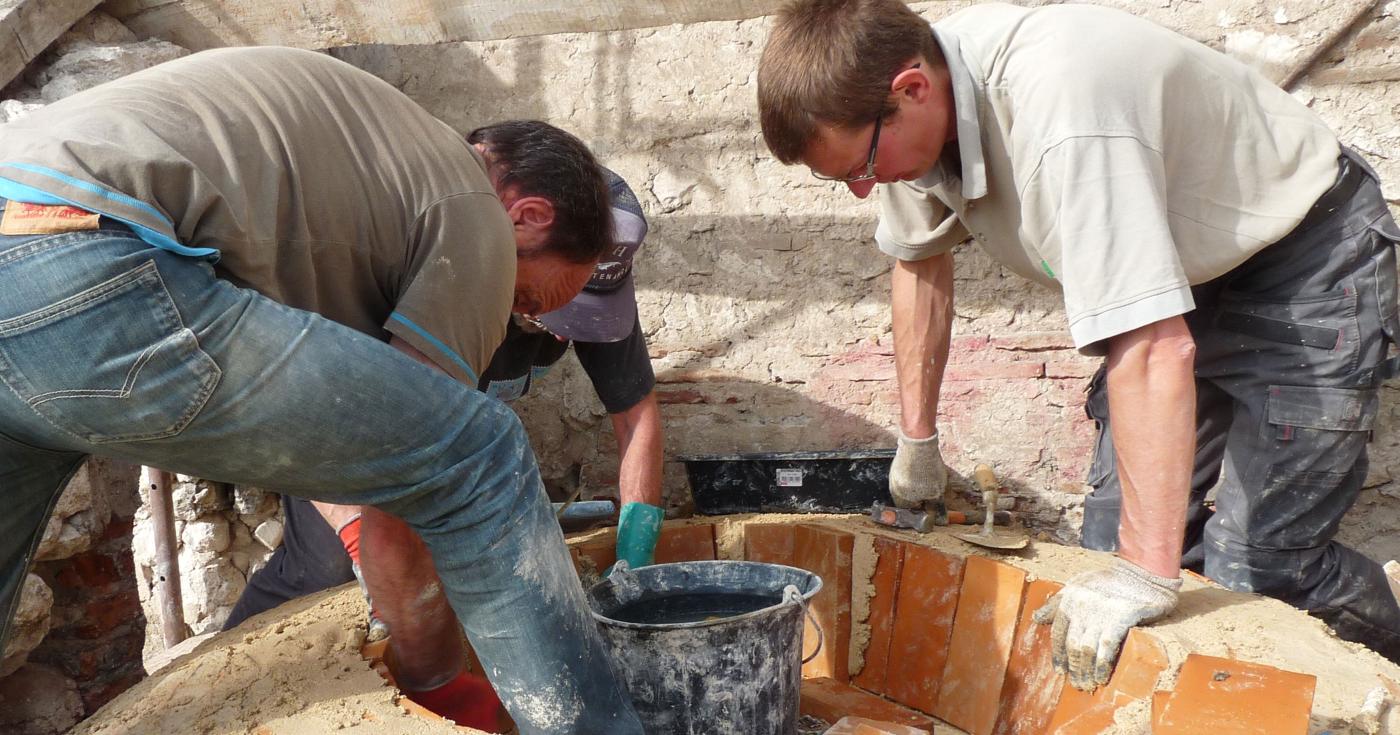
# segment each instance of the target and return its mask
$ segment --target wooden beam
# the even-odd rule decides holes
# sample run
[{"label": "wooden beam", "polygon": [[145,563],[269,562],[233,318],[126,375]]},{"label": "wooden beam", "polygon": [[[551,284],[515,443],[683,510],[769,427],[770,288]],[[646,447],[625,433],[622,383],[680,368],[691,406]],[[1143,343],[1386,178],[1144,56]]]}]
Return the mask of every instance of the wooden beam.
[{"label": "wooden beam", "polygon": [[17,78],[27,65],[55,40],[99,4],[102,0],[0,0],[0,89]]},{"label": "wooden beam", "polygon": [[774,13],[784,0],[614,0],[533,0],[525,4],[516,0],[477,0],[468,4],[453,0],[364,0],[354,3],[330,0],[111,0],[103,8],[144,38],[160,38],[194,50],[231,45],[274,44],[316,49],[374,43],[395,45],[488,40],[559,33],[621,30],[681,23],[752,18]]}]

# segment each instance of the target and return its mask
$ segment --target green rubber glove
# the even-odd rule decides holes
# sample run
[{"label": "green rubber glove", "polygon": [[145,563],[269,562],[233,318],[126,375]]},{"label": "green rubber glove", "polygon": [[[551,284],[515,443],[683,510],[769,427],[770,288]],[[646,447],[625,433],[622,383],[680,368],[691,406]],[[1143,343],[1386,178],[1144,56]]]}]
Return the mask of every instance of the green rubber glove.
[{"label": "green rubber glove", "polygon": [[654,564],[654,552],[665,513],[663,508],[640,502],[629,502],[621,510],[617,534],[616,555],[619,560],[625,560],[632,569]]}]

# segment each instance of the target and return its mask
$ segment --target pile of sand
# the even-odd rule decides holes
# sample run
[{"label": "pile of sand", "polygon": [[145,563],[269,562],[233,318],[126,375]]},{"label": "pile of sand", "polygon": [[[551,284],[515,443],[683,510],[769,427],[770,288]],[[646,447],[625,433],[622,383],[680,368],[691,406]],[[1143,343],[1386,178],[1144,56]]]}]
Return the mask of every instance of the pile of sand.
[{"label": "pile of sand", "polygon": [[353,584],[291,602],[255,617],[235,629],[210,638],[194,652],[128,690],[70,732],[74,735],[246,735],[317,735],[360,731],[388,735],[456,735],[480,731],[456,727],[443,720],[431,721],[395,704],[396,694],[359,654],[363,639],[364,601]]}]

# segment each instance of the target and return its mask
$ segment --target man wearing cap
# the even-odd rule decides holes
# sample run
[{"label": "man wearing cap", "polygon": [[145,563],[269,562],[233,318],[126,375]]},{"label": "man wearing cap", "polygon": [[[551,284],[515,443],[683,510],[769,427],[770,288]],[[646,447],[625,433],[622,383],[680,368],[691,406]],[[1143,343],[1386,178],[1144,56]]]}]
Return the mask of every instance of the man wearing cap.
[{"label": "man wearing cap", "polygon": [[[533,318],[513,314],[504,339],[478,381],[479,390],[505,403],[519,399],[566,354],[570,343],[612,420],[620,460],[619,491],[622,508],[617,536],[617,557],[634,568],[651,564],[664,512],[661,507],[662,439],[659,410],[653,390],[655,381],[637,311],[631,266],[648,228],[636,195],[621,177],[606,169],[614,221],[614,247],[602,256],[589,282],[573,300],[560,309]],[[359,576],[360,509],[283,496],[286,530],[283,541],[265,566],[253,575],[224,625],[225,630],[286,601],[350,581]],[[407,553],[396,559],[373,558],[365,569],[375,607],[370,620],[370,641],[384,638],[391,626],[397,631],[396,648],[407,638],[430,639],[432,626],[422,626],[424,591],[435,577],[419,541],[404,541]],[[496,698],[479,678],[468,675],[440,694],[444,702],[419,702],[464,724],[490,727],[496,710]],[[442,661],[443,669],[457,664],[455,650]]]}]

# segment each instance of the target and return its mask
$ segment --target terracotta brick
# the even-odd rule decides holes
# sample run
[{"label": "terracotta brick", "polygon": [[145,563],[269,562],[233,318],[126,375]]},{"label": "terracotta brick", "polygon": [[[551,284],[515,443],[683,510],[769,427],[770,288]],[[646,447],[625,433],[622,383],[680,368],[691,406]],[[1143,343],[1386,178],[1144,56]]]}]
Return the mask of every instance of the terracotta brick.
[{"label": "terracotta brick", "polygon": [[1046,735],[1099,735],[1109,730],[1112,726],[1117,710],[1135,701],[1132,697],[1120,693],[1114,692],[1079,714],[1071,720],[1046,731]]},{"label": "terracotta brick", "polygon": [[1109,689],[1136,699],[1147,699],[1153,695],[1159,676],[1169,663],[1165,650],[1151,634],[1141,629],[1135,628],[1129,631],[1115,669],[1109,683]]},{"label": "terracotta brick", "polygon": [[929,735],[929,731],[925,729],[899,724],[874,720],[869,718],[848,716],[834,723],[823,735]]},{"label": "terracotta brick", "polygon": [[1066,679],[1062,685],[1060,697],[1050,728],[1050,732],[1076,718],[1083,712],[1107,702],[1112,702],[1119,693],[1132,699],[1145,699],[1152,696],[1157,679],[1168,664],[1168,660],[1159,642],[1147,632],[1134,627],[1127,635],[1108,685],[1089,693],[1075,689]]},{"label": "terracotta brick", "polygon": [[801,688],[800,707],[801,712],[833,723],[847,716],[865,717],[874,720],[910,726],[932,731],[935,722],[930,716],[889,701],[867,691],[824,677],[803,680]]},{"label": "terracotta brick", "polygon": [[570,552],[577,571],[582,572],[590,569],[594,572],[600,574],[607,570],[616,560],[616,541],[614,532],[609,532],[598,537],[570,545]]},{"label": "terracotta brick", "polygon": [[713,525],[708,523],[693,525],[663,525],[655,550],[655,564],[705,560],[714,560],[716,557]]},{"label": "terracotta brick", "polygon": [[946,666],[934,715],[974,735],[990,735],[996,720],[1003,681],[1013,645],[1025,584],[1026,572],[982,556],[969,556],[966,560]]},{"label": "terracotta brick", "polygon": [[1160,719],[1163,710],[1167,702],[1170,698],[1173,692],[1164,690],[1154,692],[1152,699],[1151,712],[1151,722],[1155,725]]},{"label": "terracotta brick", "polygon": [[1222,733],[1245,735],[1306,735],[1317,677],[1236,660],[1190,654],[1183,665],[1174,691],[1164,702],[1152,732],[1162,735],[1218,735]]},{"label": "terracotta brick", "polygon": [[945,667],[963,569],[963,559],[922,546],[904,543],[904,559],[897,596],[885,694],[897,701],[925,712],[932,712],[937,702],[942,673]]},{"label": "terracotta brick", "polygon": [[365,643],[360,650],[361,657],[368,661],[373,662],[383,661],[388,645],[388,639],[382,639],[378,641]]},{"label": "terracotta brick", "polygon": [[874,537],[874,545],[877,558],[870,582],[874,592],[869,601],[869,615],[866,621],[869,631],[868,641],[864,653],[864,667],[851,679],[855,684],[871,691],[885,691],[899,577],[903,564],[903,547],[898,541],[884,537]]},{"label": "terracotta brick", "polygon": [[793,529],[793,565],[820,575],[823,583],[822,589],[809,603],[809,616],[804,621],[803,658],[812,654],[817,636],[812,620],[821,626],[823,642],[821,649],[811,661],[804,665],[802,673],[804,678],[827,676],[844,683],[849,680],[848,657],[851,626],[851,562],[854,544],[854,534],[803,523]]},{"label": "terracotta brick", "polygon": [[793,526],[789,524],[751,524],[744,526],[745,548],[745,558],[750,561],[788,565],[792,565],[793,557]]},{"label": "terracotta brick", "polygon": [[1003,685],[997,722],[993,730],[994,735],[1042,735],[1050,721],[1059,699],[1063,676],[1054,670],[1051,655],[1050,626],[1036,624],[1031,616],[1063,585],[1045,580],[1035,580],[1028,585],[1018,621],[1016,637]]},{"label": "terracotta brick", "polygon": [[60,585],[70,588],[97,588],[104,587],[121,578],[115,562],[112,558],[99,553],[89,552],[70,557],[67,561],[67,565],[57,573],[57,580]]}]

